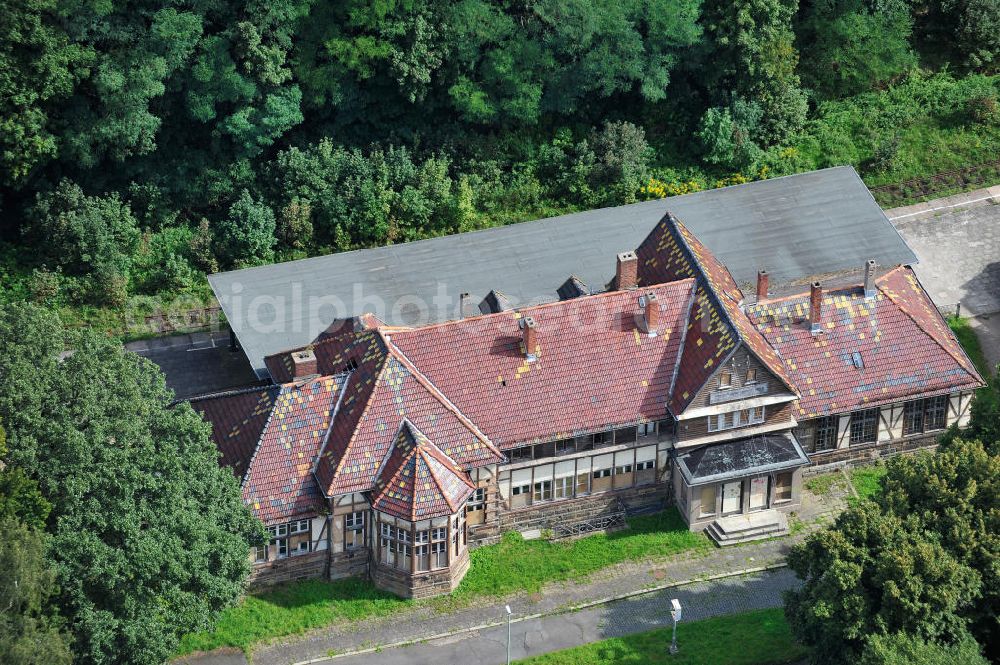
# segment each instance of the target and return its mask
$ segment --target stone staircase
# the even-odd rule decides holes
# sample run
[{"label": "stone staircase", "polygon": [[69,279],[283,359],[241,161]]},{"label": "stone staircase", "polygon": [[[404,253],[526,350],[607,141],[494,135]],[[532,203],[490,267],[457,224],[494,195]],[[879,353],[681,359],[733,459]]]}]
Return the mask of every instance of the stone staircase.
[{"label": "stone staircase", "polygon": [[785,535],[789,533],[788,519],[785,513],[773,510],[766,510],[747,514],[720,518],[711,523],[705,530],[706,534],[720,547]]}]

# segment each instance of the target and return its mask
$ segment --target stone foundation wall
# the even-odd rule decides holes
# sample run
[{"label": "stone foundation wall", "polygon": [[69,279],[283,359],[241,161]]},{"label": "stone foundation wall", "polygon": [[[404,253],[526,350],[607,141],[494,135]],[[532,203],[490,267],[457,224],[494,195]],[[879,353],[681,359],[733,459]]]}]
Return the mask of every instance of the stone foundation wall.
[{"label": "stone foundation wall", "polygon": [[937,446],[941,432],[936,432],[932,434],[882,442],[851,446],[846,448],[823,451],[809,454],[812,464],[804,470],[804,475],[809,476],[836,468],[867,464],[896,455],[910,453],[922,450],[934,450]]},{"label": "stone foundation wall", "polygon": [[369,565],[369,548],[360,548],[346,552],[335,553],[331,555],[330,560],[328,578],[332,580],[340,579],[348,577],[364,577],[368,575]]},{"label": "stone foundation wall", "polygon": [[402,597],[418,599],[431,597],[448,593],[456,588],[469,568],[468,550],[465,550],[449,568],[427,572],[417,572],[412,575],[405,571],[376,564],[372,566],[372,581],[378,587]]},{"label": "stone foundation wall", "polygon": [[249,579],[252,587],[258,588],[297,580],[322,578],[326,574],[328,551],[320,550],[311,553],[293,556],[278,560],[254,565]]},{"label": "stone foundation wall", "polygon": [[470,545],[480,545],[495,541],[498,535],[508,531],[524,531],[536,529],[553,529],[557,526],[566,526],[582,523],[603,515],[611,514],[622,508],[631,511],[651,510],[666,507],[669,503],[669,483],[658,483],[627,489],[612,491],[590,496],[547,502],[513,510],[504,507],[501,501],[496,503],[497,510],[492,517],[488,515],[486,524],[470,529]]}]

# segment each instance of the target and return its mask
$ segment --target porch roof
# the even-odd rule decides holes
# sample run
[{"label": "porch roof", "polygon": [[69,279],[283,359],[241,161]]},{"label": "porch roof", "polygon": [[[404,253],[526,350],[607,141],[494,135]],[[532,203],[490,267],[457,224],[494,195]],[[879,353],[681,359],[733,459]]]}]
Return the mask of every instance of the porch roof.
[{"label": "porch roof", "polygon": [[688,451],[675,451],[674,456],[681,474],[690,487],[737,478],[796,468],[808,464],[810,460],[790,431],[778,434],[768,434],[717,444],[711,444]]}]

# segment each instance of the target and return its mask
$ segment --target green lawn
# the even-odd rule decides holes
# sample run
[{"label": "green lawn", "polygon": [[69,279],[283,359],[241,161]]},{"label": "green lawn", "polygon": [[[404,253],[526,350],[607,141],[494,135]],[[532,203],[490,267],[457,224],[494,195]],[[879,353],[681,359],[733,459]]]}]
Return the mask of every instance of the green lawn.
[{"label": "green lawn", "polygon": [[402,600],[391,594],[377,589],[367,581],[358,579],[346,579],[333,582],[310,580],[284,585],[268,591],[249,595],[239,605],[225,610],[213,631],[187,635],[182,639],[177,655],[223,647],[236,647],[245,651],[255,644],[279,637],[301,633],[340,621],[354,621],[372,617],[385,616],[412,605],[412,601]]},{"label": "green lawn", "polygon": [[666,652],[671,639],[671,629],[664,628],[620,638],[614,638],[519,661],[520,665],[730,665],[771,665],[800,662],[808,653],[807,649],[794,642],[781,609],[769,609],[687,623],[682,622],[677,626],[679,651],[675,656]]},{"label": "green lawn", "polygon": [[667,556],[685,551],[708,550],[713,546],[703,534],[690,532],[677,511],[672,509],[652,515],[629,518],[630,529],[608,534],[599,534],[571,541],[525,540],[516,532],[506,534],[500,543],[474,550],[471,554],[472,566],[454,596],[459,597],[506,594],[518,591],[535,591],[548,582],[580,578],[604,568],[624,561],[641,559],[653,556]]},{"label": "green lawn", "polygon": [[880,479],[886,475],[886,467],[882,464],[876,464],[852,469],[850,472],[851,483],[856,491],[860,500],[864,500],[873,497],[881,490]]},{"label": "green lawn", "polygon": [[948,317],[948,324],[966,353],[984,378],[990,377],[992,372],[981,346],[980,340],[971,326],[968,319],[964,318]]},{"label": "green lawn", "polygon": [[[579,579],[613,564],[655,556],[667,556],[686,551],[707,551],[712,547],[705,535],[690,532],[674,508],[660,513],[629,518],[630,529],[610,534],[597,534],[568,542],[526,541],[517,533],[507,534],[500,543],[475,549],[471,554],[471,567],[459,588],[449,596],[425,601],[443,609],[482,596],[537,590],[545,583],[570,579]],[[347,622],[388,615],[415,604],[378,590],[369,582],[357,579],[332,582],[313,580],[288,584],[273,590],[249,595],[241,604],[225,611],[213,631],[185,636],[177,654],[228,646],[247,650],[255,644],[339,622]]]},{"label": "green lawn", "polygon": [[805,482],[805,488],[815,495],[820,496],[828,496],[834,488],[843,488],[844,484],[844,479],[842,475],[838,470],[831,472],[825,472],[809,478]]}]

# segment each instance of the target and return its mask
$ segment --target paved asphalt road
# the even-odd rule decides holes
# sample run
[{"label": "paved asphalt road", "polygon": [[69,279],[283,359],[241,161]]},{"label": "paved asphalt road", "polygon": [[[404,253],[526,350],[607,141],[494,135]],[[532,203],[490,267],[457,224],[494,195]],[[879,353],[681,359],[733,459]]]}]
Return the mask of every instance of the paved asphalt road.
[{"label": "paved asphalt road", "polygon": [[963,316],[973,316],[972,323],[980,337],[988,360],[994,366],[1000,362],[1000,205],[983,203],[976,206],[895,221],[898,230],[918,256],[919,262],[914,268],[921,282],[938,306],[952,308],[957,303],[961,303]]},{"label": "paved asphalt road", "polygon": [[[796,587],[798,583],[793,573],[786,568],[773,571],[667,589],[574,612],[514,622],[511,627],[512,658],[517,659],[670,625],[669,608],[671,598],[678,598],[684,608],[684,622],[712,617],[781,606],[783,591]],[[343,657],[320,661],[334,665],[399,665],[469,663],[488,665],[504,663],[506,656],[506,625],[399,648],[384,649],[377,653]],[[498,620],[502,618],[502,608],[498,608]]]}]

